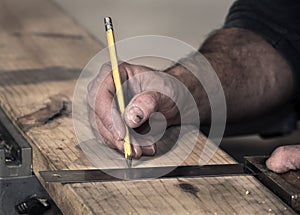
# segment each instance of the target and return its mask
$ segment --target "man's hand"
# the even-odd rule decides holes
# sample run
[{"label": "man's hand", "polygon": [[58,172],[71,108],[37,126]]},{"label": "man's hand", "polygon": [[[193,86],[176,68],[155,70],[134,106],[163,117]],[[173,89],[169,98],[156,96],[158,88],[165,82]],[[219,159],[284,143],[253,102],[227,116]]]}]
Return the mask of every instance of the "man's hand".
[{"label": "man's hand", "polygon": [[[203,57],[197,52],[179,62],[184,62],[184,67],[177,65],[168,69],[165,73],[174,77],[185,85],[189,92],[183,91],[173,80],[158,73],[147,67],[132,65],[124,63],[119,66],[122,82],[132,79],[124,91],[130,99],[125,111],[124,116],[120,116],[114,98],[115,92],[110,65],[104,65],[100,73],[89,85],[88,101],[90,108],[90,121],[97,137],[103,139],[110,146],[123,152],[123,140],[125,133],[124,120],[129,127],[137,129],[143,133],[148,131],[147,121],[152,113],[160,112],[164,115],[169,126],[181,123],[180,119],[188,119],[186,124],[193,124],[193,118],[189,113],[194,112],[185,96],[191,93],[197,106],[202,125],[210,123],[211,111],[207,93],[213,94],[220,90],[212,81],[206,84],[211,87],[205,91],[195,76],[191,75],[188,69],[199,74],[203,67]],[[235,123],[261,116],[285,105],[291,98],[293,90],[293,75],[287,62],[273,47],[260,36],[248,30],[235,28],[229,28],[220,30],[205,41],[200,50],[214,69],[223,87],[227,106],[227,123]],[[148,144],[144,142],[141,147],[133,137],[133,157],[138,158],[142,155],[152,155],[156,152],[154,142]],[[169,92],[170,97],[155,91],[162,87],[164,92]],[[186,110],[179,112],[177,104]]]},{"label": "man's hand", "polygon": [[271,157],[267,160],[266,164],[269,169],[277,173],[283,173],[292,170],[300,169],[300,145],[290,145],[288,146],[282,146],[278,148],[272,153]]},{"label": "man's hand", "polygon": [[[129,127],[137,129],[139,133],[146,133],[149,131],[148,120],[152,113],[159,112],[163,114],[166,119],[168,125],[180,124],[178,110],[174,102],[167,96],[155,91],[156,87],[164,88],[165,91],[174,93],[173,99],[176,99],[176,87],[173,80],[161,76],[158,72],[154,72],[153,69],[147,67],[123,63],[119,65],[119,70],[121,75],[122,83],[129,80],[123,89],[125,96],[131,100],[125,110],[124,117],[120,116],[116,102],[115,95],[115,88],[111,72],[111,66],[108,64],[103,65],[97,77],[89,83],[88,92],[89,118],[95,134],[98,138],[102,140],[111,147],[123,152],[123,148],[125,132],[124,120]],[[142,155],[154,155],[156,151],[155,143],[146,143],[143,139],[143,146],[139,145],[136,139],[132,136],[133,152],[133,157],[138,158]]]}]

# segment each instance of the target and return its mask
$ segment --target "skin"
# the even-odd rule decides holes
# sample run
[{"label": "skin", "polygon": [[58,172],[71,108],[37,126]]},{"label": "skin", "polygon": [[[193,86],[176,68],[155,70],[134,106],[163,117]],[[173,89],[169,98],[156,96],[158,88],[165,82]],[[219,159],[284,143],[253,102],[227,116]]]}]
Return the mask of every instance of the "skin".
[{"label": "skin", "polygon": [[[237,28],[230,28],[217,31],[206,40],[199,50],[206,58],[215,70],[222,84],[227,104],[227,123],[236,123],[261,116],[280,108],[290,100],[293,90],[293,79],[291,69],[285,60],[271,45],[258,35],[250,31]],[[122,81],[137,77],[127,90],[132,97],[123,116],[126,124],[142,133],[149,131],[147,121],[152,113],[160,112],[165,116],[168,126],[180,124],[180,115],[173,100],[180,104],[185,104],[185,96],[178,90],[172,78],[167,77],[154,73],[152,69],[144,66],[121,63],[120,70]],[[125,132],[124,124],[112,99],[115,92],[109,65],[104,65],[99,74],[89,85],[88,101],[92,126],[98,138],[103,140],[110,146],[123,152],[123,140]],[[177,64],[163,72],[183,82],[196,101],[202,123],[210,124],[210,108],[207,96],[201,85],[188,69],[189,67],[201,69],[201,58],[197,52],[181,60],[186,67]],[[300,158],[286,161],[294,147],[300,152],[299,146],[290,146],[276,150],[267,162],[268,168],[277,172],[281,172],[300,167]],[[138,158],[144,155],[154,155],[157,147],[150,140],[147,146],[140,146],[137,139],[133,139],[133,157]],[[158,92],[154,92],[153,83],[159,83],[166,91],[171,92],[172,99]],[[297,157],[297,153],[293,152],[292,156]],[[215,89],[212,83],[210,91]],[[189,123],[193,124],[192,118]],[[108,75],[99,75],[104,73]]]},{"label": "skin", "polygon": [[300,145],[291,145],[289,146],[282,146],[278,148],[272,153],[271,157],[267,160],[266,164],[268,168],[277,173],[283,173],[292,170],[300,169]]}]

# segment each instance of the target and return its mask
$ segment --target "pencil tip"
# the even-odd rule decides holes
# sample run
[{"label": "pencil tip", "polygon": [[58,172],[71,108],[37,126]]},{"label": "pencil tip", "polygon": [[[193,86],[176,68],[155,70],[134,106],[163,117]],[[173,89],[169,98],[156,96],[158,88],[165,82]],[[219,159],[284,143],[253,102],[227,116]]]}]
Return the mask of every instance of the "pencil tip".
[{"label": "pencil tip", "polygon": [[132,159],[131,158],[127,158],[126,161],[128,168],[131,168],[132,166]]}]

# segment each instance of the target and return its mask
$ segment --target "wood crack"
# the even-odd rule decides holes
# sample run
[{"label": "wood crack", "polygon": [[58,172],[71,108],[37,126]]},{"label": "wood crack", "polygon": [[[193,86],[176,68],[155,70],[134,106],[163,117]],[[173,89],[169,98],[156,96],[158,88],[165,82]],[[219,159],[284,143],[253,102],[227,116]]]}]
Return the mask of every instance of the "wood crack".
[{"label": "wood crack", "polygon": [[57,95],[50,96],[48,100],[48,101],[45,102],[45,107],[38,109],[40,110],[34,111],[34,112],[21,117],[17,120],[18,125],[22,128],[23,131],[28,131],[33,128],[36,127],[49,123],[58,119],[62,117],[69,116],[70,116],[72,103],[68,97],[62,94],[55,94]]}]

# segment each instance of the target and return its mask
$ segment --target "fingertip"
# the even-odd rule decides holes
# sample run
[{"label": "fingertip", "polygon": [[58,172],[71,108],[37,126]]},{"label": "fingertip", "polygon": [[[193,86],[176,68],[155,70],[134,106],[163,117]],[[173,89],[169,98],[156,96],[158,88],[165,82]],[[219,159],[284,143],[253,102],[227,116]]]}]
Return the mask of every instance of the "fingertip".
[{"label": "fingertip", "polygon": [[272,168],[272,157],[271,157],[267,159],[266,162],[266,167],[271,170]]},{"label": "fingertip", "polygon": [[131,153],[132,158],[137,159],[139,159],[142,155],[142,150],[135,137],[133,136],[131,136],[131,143],[132,155]]},{"label": "fingertip", "polygon": [[142,154],[142,150],[140,146],[136,144],[132,144],[133,152],[132,154],[133,158],[138,159],[142,156],[143,152]]},{"label": "fingertip", "polygon": [[156,152],[156,146],[154,143],[153,145],[145,146],[142,147],[142,151],[143,155],[150,156],[154,156]]},{"label": "fingertip", "polygon": [[270,158],[267,159],[265,163],[267,168],[272,171],[276,173],[283,173],[287,171],[288,171],[287,164],[288,161],[284,159],[283,158],[283,154],[282,154],[284,149],[281,146],[274,151],[270,157]]}]

